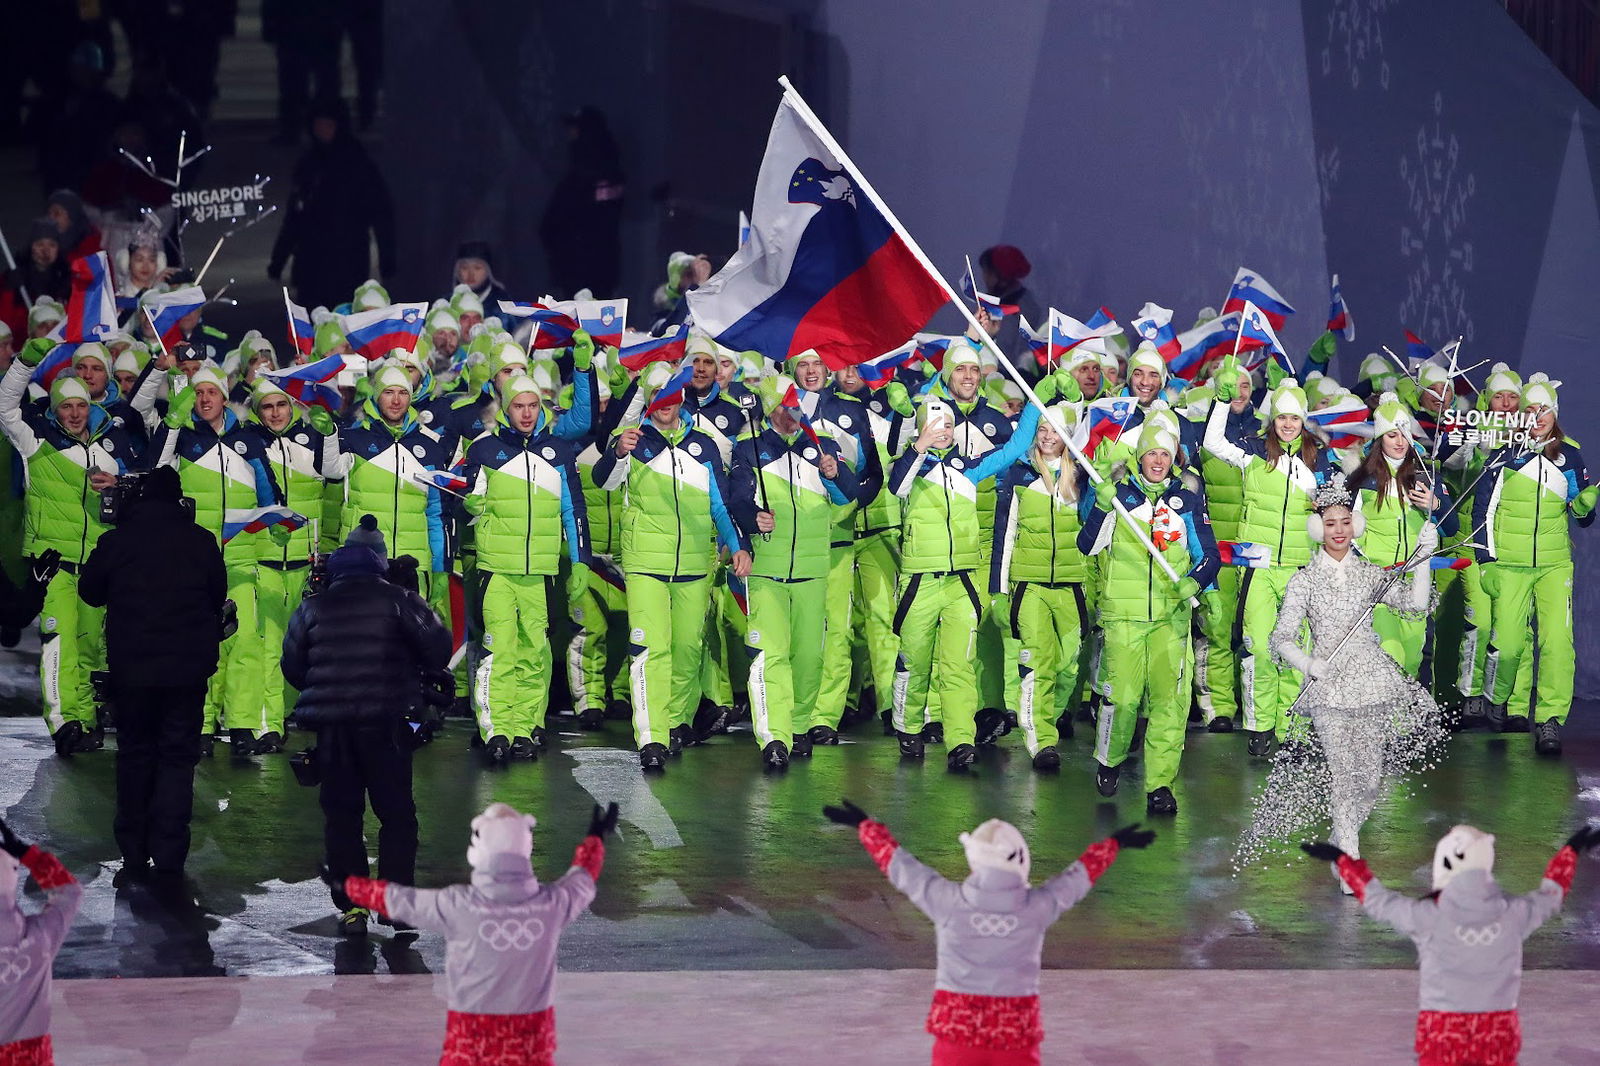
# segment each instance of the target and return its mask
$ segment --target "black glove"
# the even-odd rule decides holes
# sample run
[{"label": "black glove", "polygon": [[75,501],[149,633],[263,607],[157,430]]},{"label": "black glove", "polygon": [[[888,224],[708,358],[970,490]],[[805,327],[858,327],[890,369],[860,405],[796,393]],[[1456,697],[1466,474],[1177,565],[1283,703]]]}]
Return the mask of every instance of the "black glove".
[{"label": "black glove", "polygon": [[1156,836],[1155,831],[1139,829],[1139,823],[1135,823],[1118,830],[1112,834],[1110,839],[1116,840],[1121,848],[1129,848],[1142,849],[1148,847],[1154,840]]},{"label": "black glove", "polygon": [[602,810],[599,804],[594,804],[588,835],[602,838],[613,832],[618,821],[619,811],[617,802],[611,802]]},{"label": "black glove", "polygon": [[1301,849],[1311,857],[1319,861],[1336,862],[1347,854],[1343,850],[1327,842],[1317,842],[1307,841],[1300,844]]},{"label": "black glove", "polygon": [[320,879],[330,888],[336,891],[344,891],[345,885],[345,878],[335,876],[326,864],[318,864],[318,874]]},{"label": "black glove", "polygon": [[823,807],[823,813],[829,820],[839,824],[855,827],[869,817],[865,811],[847,799],[840,799],[841,806],[827,806]]},{"label": "black glove", "polygon": [[47,585],[57,571],[61,562],[61,555],[58,550],[51,548],[44,551],[32,559],[30,566],[30,577],[37,585]]},{"label": "black glove", "polygon": [[30,845],[19,838],[4,822],[0,820],[0,849],[8,853],[20,861],[23,856],[29,849]]},{"label": "black glove", "polygon": [[1575,832],[1567,841],[1566,846],[1571,848],[1581,856],[1584,852],[1600,843],[1600,826],[1586,824]]}]

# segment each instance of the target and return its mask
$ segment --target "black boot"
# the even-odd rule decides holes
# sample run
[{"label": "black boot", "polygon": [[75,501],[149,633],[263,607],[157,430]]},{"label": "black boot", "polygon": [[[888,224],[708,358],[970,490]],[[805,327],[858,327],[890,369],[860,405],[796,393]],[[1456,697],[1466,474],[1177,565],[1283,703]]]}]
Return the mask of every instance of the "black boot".
[{"label": "black boot", "polygon": [[964,773],[977,760],[977,749],[972,745],[963,743],[955,745],[947,754],[947,770],[952,773]]},{"label": "black boot", "polygon": [[607,719],[627,721],[631,719],[632,715],[631,705],[625,700],[620,698],[613,698],[607,704],[605,714]]},{"label": "black boot", "polygon": [[352,907],[341,914],[338,924],[339,933],[343,936],[353,938],[363,938],[367,935],[369,913],[366,909],[358,907]]},{"label": "black boot", "polygon": [[1220,734],[1232,733],[1234,729],[1234,722],[1232,716],[1218,715],[1207,724],[1206,728],[1209,733]]},{"label": "black boot", "polygon": [[977,745],[991,745],[1007,733],[1009,729],[1004,711],[996,708],[983,708],[978,711],[974,719]]},{"label": "black boot", "polygon": [[1555,719],[1549,719],[1534,726],[1535,749],[1538,754],[1548,756],[1559,756],[1562,752],[1562,742],[1560,732],[1560,725]]},{"label": "black boot", "polygon": [[732,715],[732,708],[705,702],[696,710],[693,726],[693,732],[698,741],[702,742],[711,736],[726,733],[729,721]]},{"label": "black boot", "polygon": [[688,725],[681,725],[671,729],[669,735],[668,752],[673,755],[680,755],[684,749],[697,743],[692,727]]},{"label": "black boot", "polygon": [[495,765],[503,765],[511,756],[511,748],[510,741],[504,735],[494,735],[485,743],[486,755],[489,762]]},{"label": "black boot", "polygon": [[1504,721],[1502,732],[1509,733],[1526,733],[1530,731],[1529,719],[1527,715],[1517,714],[1507,714]]},{"label": "black boot", "polygon": [[808,734],[793,734],[790,749],[791,758],[811,757],[813,748],[812,741]]},{"label": "black boot", "polygon": [[1169,787],[1163,786],[1147,794],[1147,813],[1154,815],[1172,815],[1177,813],[1178,805]]},{"label": "black boot", "polygon": [[1117,791],[1120,772],[1120,766],[1109,766],[1099,765],[1096,774],[1096,788],[1100,795],[1108,798],[1114,796]]},{"label": "black boot", "polygon": [[639,756],[642,770],[646,772],[660,772],[664,771],[668,755],[666,747],[658,743],[649,743],[640,749]]},{"label": "black boot", "polygon": [[763,764],[766,769],[774,771],[781,771],[786,769],[789,763],[789,753],[782,741],[774,740],[763,748],[762,753]]},{"label": "black boot", "polygon": [[255,754],[255,739],[251,734],[250,730],[234,728],[229,730],[228,737],[231,757],[236,760],[246,758]]},{"label": "black boot", "polygon": [[536,761],[539,753],[537,743],[530,737],[517,736],[512,739],[509,750],[509,758],[531,761]]},{"label": "black boot", "polygon": [[911,733],[899,733],[899,747],[902,758],[920,759],[924,757],[924,741],[920,735]]},{"label": "black boot", "polygon": [[878,713],[882,723],[883,736],[891,736],[895,735],[897,731],[894,725],[892,708],[885,708]]},{"label": "black boot", "polygon": [[284,738],[282,734],[276,731],[270,731],[265,733],[255,742],[254,749],[255,754],[280,754],[284,749]]},{"label": "black boot", "polygon": [[942,722],[933,722],[926,725],[921,732],[922,739],[925,743],[934,744],[944,744],[944,735]]},{"label": "black boot", "polygon": [[1252,757],[1261,758],[1267,758],[1271,756],[1276,746],[1275,739],[1271,731],[1259,731],[1250,731],[1250,735],[1247,745],[1247,751]]},{"label": "black boot", "polygon": [[542,726],[536,726],[532,731],[530,738],[538,752],[543,752],[549,747],[547,730]]},{"label": "black boot", "polygon": [[807,734],[812,744],[829,745],[837,745],[839,741],[839,733],[831,727],[824,725],[819,725],[811,728]]},{"label": "black boot", "polygon": [[1058,750],[1053,746],[1045,746],[1033,757],[1032,764],[1035,771],[1047,772],[1058,771],[1061,765],[1061,760]]},{"label": "black boot", "polygon": [[605,718],[605,712],[601,708],[590,707],[581,712],[579,716],[579,727],[585,731],[598,731],[603,729]]},{"label": "black boot", "polygon": [[1072,714],[1068,711],[1063,713],[1057,720],[1056,725],[1059,737],[1063,739],[1070,739],[1074,737],[1074,726]]},{"label": "black boot", "polygon": [[1507,709],[1505,704],[1489,702],[1486,697],[1485,702],[1485,721],[1491,731],[1498,733],[1506,732]]},{"label": "black boot", "polygon": [[56,754],[60,757],[65,758],[69,757],[77,752],[85,734],[82,724],[75,720],[68,720],[53,735]]}]

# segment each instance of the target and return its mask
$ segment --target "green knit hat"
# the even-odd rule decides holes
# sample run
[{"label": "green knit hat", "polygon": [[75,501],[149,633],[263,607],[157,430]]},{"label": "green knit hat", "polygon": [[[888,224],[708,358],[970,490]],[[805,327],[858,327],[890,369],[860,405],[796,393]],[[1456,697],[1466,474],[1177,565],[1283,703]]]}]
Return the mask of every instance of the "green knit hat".
[{"label": "green knit hat", "polygon": [[1280,415],[1294,415],[1304,418],[1309,410],[1306,394],[1294,378],[1285,378],[1270,395],[1270,408],[1274,418]]},{"label": "green knit hat", "polygon": [[1405,431],[1409,435],[1415,434],[1416,422],[1410,410],[1398,397],[1395,392],[1383,392],[1373,415],[1374,439],[1381,438],[1389,432],[1397,429]]}]

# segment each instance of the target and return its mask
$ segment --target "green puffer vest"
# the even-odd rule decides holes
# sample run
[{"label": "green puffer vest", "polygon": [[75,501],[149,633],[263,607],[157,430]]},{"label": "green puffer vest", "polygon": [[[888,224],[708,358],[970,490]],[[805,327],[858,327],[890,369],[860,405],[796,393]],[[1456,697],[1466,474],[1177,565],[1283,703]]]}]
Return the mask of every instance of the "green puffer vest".
[{"label": "green puffer vest", "polygon": [[287,542],[281,546],[267,536],[256,538],[261,561],[282,564],[306,562],[312,553],[313,524],[322,534],[321,524],[325,489],[324,479],[316,473],[317,454],[312,449],[321,447],[321,438],[311,433],[297,416],[280,435],[258,422],[258,428],[274,477],[285,498],[285,507],[308,518],[306,524],[290,533]]},{"label": "green puffer vest", "polygon": [[[901,526],[901,500],[885,486],[874,499],[868,501],[857,510],[855,528],[858,534],[871,531],[896,530]],[[881,468],[886,472],[892,467],[892,460],[887,447],[884,443],[890,430],[890,422],[869,411],[868,416]]]},{"label": "green puffer vest", "polygon": [[712,474],[703,463],[720,461],[713,446],[701,457],[689,453],[683,444],[687,433],[680,426],[668,439],[677,443],[656,453],[647,463],[629,455],[621,538],[621,551],[625,572],[675,577],[697,577],[711,574],[715,560],[715,526],[711,511]]},{"label": "green puffer vest", "polygon": [[1365,517],[1366,527],[1357,544],[1362,556],[1375,565],[1386,567],[1405,562],[1415,547],[1416,537],[1428,517],[1395,491],[1398,483],[1392,480],[1385,499],[1374,488],[1364,487],[1357,492],[1355,509]]},{"label": "green puffer vest", "polygon": [[592,444],[581,451],[576,460],[580,472],[589,526],[590,542],[592,554],[612,556],[620,549],[621,511],[620,493],[596,487],[592,476],[593,468],[600,457],[599,449]]},{"label": "green puffer vest", "polygon": [[[557,574],[562,557],[563,526],[561,509],[562,471],[542,455],[540,439],[502,432],[492,438],[510,456],[499,464],[487,462],[479,467],[479,485],[470,486],[465,509],[478,517],[474,525],[479,569],[492,573],[517,576]],[[472,447],[482,449],[488,438],[480,438]]]},{"label": "green puffer vest", "polygon": [[903,507],[902,574],[974,570],[982,565],[979,490],[960,470],[949,467],[948,452],[944,459],[915,477]]},{"label": "green puffer vest", "polygon": [[[1187,604],[1179,598],[1177,585],[1158,567],[1149,552],[1120,517],[1112,515],[1113,531],[1110,544],[1098,555],[1102,562],[1103,594],[1099,601],[1099,614],[1105,620],[1165,622]],[[1174,571],[1183,576],[1193,567],[1193,561],[1185,544],[1181,541],[1159,544],[1159,549]],[[1132,510],[1133,517],[1139,521],[1147,537],[1151,536],[1155,504],[1145,491],[1146,502]],[[1166,493],[1157,493],[1156,501]]]},{"label": "green puffer vest", "polygon": [[1204,482],[1207,507],[1216,537],[1221,540],[1235,541],[1247,539],[1239,535],[1244,513],[1244,501],[1243,472],[1230,464],[1222,461],[1202,449],[1201,471]]},{"label": "green puffer vest", "polygon": [[1488,507],[1488,523],[1480,541],[1488,545],[1489,554],[1505,566],[1545,566],[1570,563],[1572,558],[1565,468],[1539,454],[1518,469],[1506,469],[1488,476],[1479,484],[1478,493],[1492,492]]},{"label": "green puffer vest", "polygon": [[1047,491],[1043,479],[1037,478],[1013,492],[1012,515],[1016,531],[1009,567],[1010,582],[1081,583],[1090,577],[1088,561],[1077,547],[1077,538],[1081,525],[1076,502],[1068,502]]},{"label": "green puffer vest", "polygon": [[[1310,561],[1313,548],[1306,526],[1306,516],[1313,513],[1314,473],[1298,459],[1285,453],[1274,466],[1263,459],[1250,465],[1242,474],[1244,509],[1236,540],[1266,545],[1271,552],[1272,565],[1276,567],[1302,567]],[[1297,483],[1286,470],[1294,469],[1302,484]]]}]

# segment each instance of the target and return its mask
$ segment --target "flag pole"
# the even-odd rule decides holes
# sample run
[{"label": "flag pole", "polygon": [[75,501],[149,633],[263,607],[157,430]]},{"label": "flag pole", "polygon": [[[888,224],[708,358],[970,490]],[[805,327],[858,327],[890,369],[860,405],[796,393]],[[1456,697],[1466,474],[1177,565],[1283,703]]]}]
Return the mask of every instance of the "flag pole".
[{"label": "flag pole", "polygon": [[[1028,401],[1039,410],[1043,419],[1061,437],[1066,448],[1094,485],[1099,485],[1105,480],[1074,443],[1059,416],[1045,405],[950,284],[936,267],[800,95],[786,75],[778,78],[786,101],[791,104],[810,130],[828,149],[897,235],[901,237],[910,253],[944,291],[951,302],[960,310],[976,337],[991,353],[1019,387]],[[1182,579],[1155,546],[1146,531],[1113,493],[1111,499],[1115,510],[1163,572],[1175,583]],[[1197,607],[1198,601],[1191,597],[1190,604]]]},{"label": "flag pole", "polygon": [[226,233],[218,238],[210,254],[194,279],[193,284],[199,285],[221,248],[228,235]]},{"label": "flag pole", "polygon": [[282,286],[282,292],[285,308],[288,337],[293,358],[298,359],[301,354],[299,348],[292,311],[287,286]]}]

